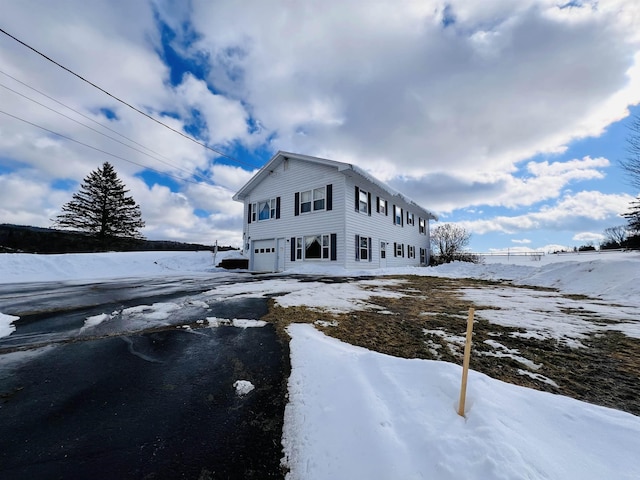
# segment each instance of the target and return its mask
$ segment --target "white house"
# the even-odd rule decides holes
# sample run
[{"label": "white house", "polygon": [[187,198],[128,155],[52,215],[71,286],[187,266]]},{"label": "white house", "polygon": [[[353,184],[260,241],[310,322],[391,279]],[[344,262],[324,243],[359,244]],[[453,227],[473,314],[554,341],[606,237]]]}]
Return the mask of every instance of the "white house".
[{"label": "white house", "polygon": [[249,257],[249,269],[255,271],[282,271],[306,262],[333,264],[349,269],[359,269],[426,265],[429,261],[429,220],[438,220],[435,215],[376,179],[358,167],[351,164],[280,151],[234,195],[233,200],[244,202],[243,246]]}]

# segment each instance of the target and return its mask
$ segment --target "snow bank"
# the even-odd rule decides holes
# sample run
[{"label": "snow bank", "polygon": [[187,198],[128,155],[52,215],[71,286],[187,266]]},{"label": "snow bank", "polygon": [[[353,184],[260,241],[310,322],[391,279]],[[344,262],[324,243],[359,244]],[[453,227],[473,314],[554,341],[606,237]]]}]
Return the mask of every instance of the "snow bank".
[{"label": "snow bank", "polygon": [[[211,251],[188,252],[173,252],[118,252],[50,255],[28,254],[0,254],[0,284],[28,282],[60,281],[69,280],[88,280],[112,278],[177,275],[204,273],[218,270],[213,263],[213,255]],[[216,264],[226,257],[240,256],[239,251],[226,251],[216,254]]]},{"label": "snow bank", "polygon": [[9,336],[15,329],[13,322],[19,320],[19,317],[10,315],[4,314],[0,312],[0,338],[2,337]]},{"label": "snow bank", "polygon": [[474,264],[462,262],[455,262],[432,268],[423,269],[425,275],[455,278],[474,278],[488,280],[508,280],[520,285],[548,287],[560,290],[565,293],[586,295],[640,306],[640,252],[617,252],[612,254],[588,255],[550,255],[551,258],[541,263],[528,261],[529,265],[518,263],[496,263]]},{"label": "snow bank", "polygon": [[592,405],[565,397],[507,384],[473,371],[469,375],[466,419],[456,414],[462,368],[451,363],[391,357],[346,344],[321,334],[310,325],[291,325],[288,329],[291,336],[291,373],[283,436],[284,462],[290,469],[287,480],[351,479],[356,478],[379,479],[525,479],[600,480],[604,478],[640,479],[640,418],[615,410]]}]

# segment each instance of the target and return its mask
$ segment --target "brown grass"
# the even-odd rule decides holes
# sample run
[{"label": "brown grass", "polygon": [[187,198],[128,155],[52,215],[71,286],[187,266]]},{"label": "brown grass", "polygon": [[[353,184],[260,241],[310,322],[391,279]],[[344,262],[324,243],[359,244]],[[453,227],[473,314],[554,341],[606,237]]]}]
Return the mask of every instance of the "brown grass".
[{"label": "brown grass", "polygon": [[[630,338],[618,332],[595,333],[582,341],[586,348],[571,348],[554,340],[543,340],[511,335],[522,331],[516,328],[499,326],[475,317],[471,368],[507,382],[567,396],[640,415],[640,340]],[[461,337],[465,336],[468,308],[483,310],[483,305],[474,305],[463,299],[460,290],[464,288],[492,288],[501,283],[464,279],[450,279],[434,277],[396,276],[402,282],[388,288],[405,294],[400,298],[374,297],[369,301],[380,308],[339,314],[299,307],[281,308],[271,299],[269,312],[263,319],[275,324],[280,334],[286,337],[285,328],[291,323],[312,323],[318,320],[339,322],[337,326],[317,327],[328,335],[349,343],[382,353],[405,358],[437,359],[461,364],[463,347],[439,335],[425,331],[439,331]],[[536,371],[513,359],[490,356],[497,350],[483,342],[489,339],[494,340],[540,366]],[[558,386],[521,374],[522,369],[541,375],[555,382]],[[523,295],[534,294],[534,291],[550,291],[545,289],[521,287]],[[584,311],[577,309],[564,313],[584,316]],[[583,301],[588,297],[571,295],[566,297]],[[610,323],[607,319],[593,317],[599,323]]]}]

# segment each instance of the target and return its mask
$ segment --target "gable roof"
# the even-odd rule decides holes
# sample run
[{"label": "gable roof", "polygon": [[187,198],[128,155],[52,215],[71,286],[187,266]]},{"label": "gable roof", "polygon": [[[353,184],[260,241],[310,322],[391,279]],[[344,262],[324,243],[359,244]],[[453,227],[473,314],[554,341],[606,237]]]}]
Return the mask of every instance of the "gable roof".
[{"label": "gable roof", "polygon": [[333,167],[346,175],[352,173],[364,179],[380,188],[392,197],[396,197],[424,212],[427,219],[439,220],[436,215],[420,206],[412,200],[398,192],[357,166],[352,164],[305,155],[282,151],[278,151],[237,193],[233,196],[233,200],[242,202],[256,186],[286,159],[294,159]]}]

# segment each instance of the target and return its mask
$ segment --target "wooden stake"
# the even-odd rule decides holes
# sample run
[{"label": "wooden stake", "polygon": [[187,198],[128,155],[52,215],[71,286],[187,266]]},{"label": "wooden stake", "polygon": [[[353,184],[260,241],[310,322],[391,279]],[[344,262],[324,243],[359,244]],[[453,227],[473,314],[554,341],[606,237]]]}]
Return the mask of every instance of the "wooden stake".
[{"label": "wooden stake", "polygon": [[474,313],[474,309],[469,307],[469,312],[467,325],[466,340],[464,354],[462,379],[458,413],[460,416],[464,416],[466,396],[467,380],[470,358]]}]

